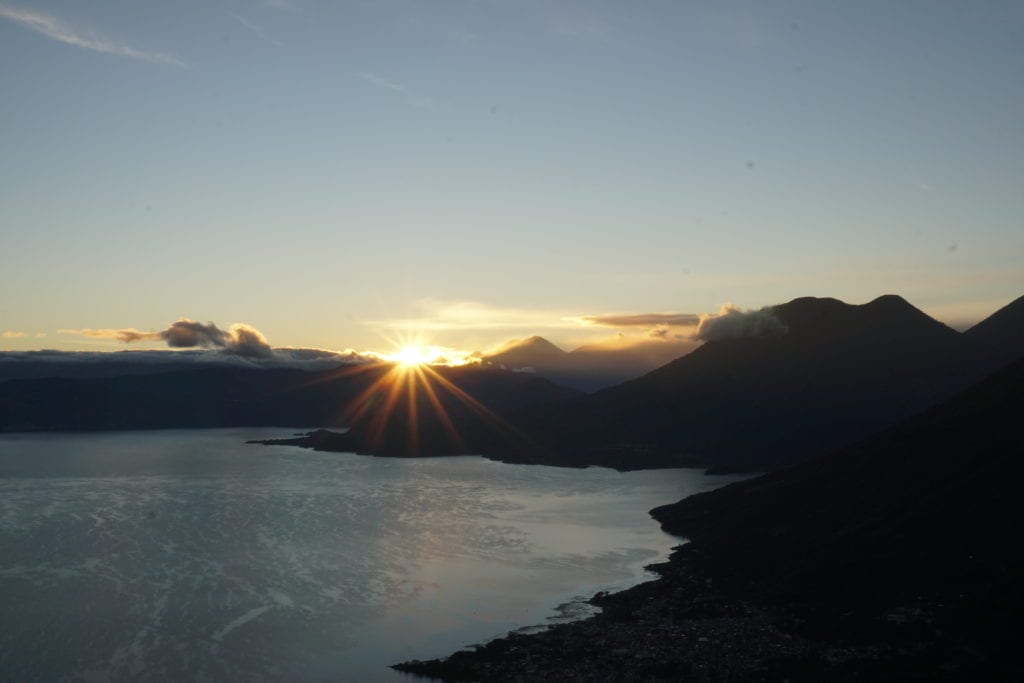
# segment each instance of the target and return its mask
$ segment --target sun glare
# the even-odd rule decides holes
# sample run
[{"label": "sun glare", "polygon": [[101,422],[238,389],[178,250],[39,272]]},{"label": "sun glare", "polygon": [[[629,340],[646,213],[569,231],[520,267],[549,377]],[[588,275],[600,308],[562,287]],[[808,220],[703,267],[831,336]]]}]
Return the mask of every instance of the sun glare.
[{"label": "sun glare", "polygon": [[410,367],[423,365],[429,363],[431,359],[427,348],[417,345],[410,345],[402,348],[398,351],[390,356],[390,359],[402,366]]},{"label": "sun glare", "polygon": [[348,401],[339,417],[339,422],[359,431],[372,447],[401,448],[405,454],[417,455],[421,454],[421,429],[425,426],[432,450],[447,439],[450,445],[443,447],[455,452],[464,452],[463,437],[459,434],[449,410],[456,409],[463,420],[469,414],[503,433],[515,433],[514,429],[451,379],[465,374],[461,371],[451,371],[452,367],[480,363],[477,355],[449,347],[427,344],[418,339],[394,340],[391,352],[371,354],[382,362],[346,366],[337,372],[346,375],[366,377],[368,381],[356,397]]},{"label": "sun glare", "polygon": [[459,366],[476,362],[476,358],[470,353],[449,347],[427,344],[413,340],[394,343],[396,350],[389,353],[379,353],[373,354],[382,360],[393,363],[402,368],[414,368],[432,365]]}]

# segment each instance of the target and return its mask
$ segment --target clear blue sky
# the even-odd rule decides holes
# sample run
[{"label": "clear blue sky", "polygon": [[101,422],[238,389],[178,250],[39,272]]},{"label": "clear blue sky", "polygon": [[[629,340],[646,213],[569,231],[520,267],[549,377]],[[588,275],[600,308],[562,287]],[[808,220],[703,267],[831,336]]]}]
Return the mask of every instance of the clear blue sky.
[{"label": "clear blue sky", "polygon": [[61,2],[0,0],[0,333],[0,349],[117,347],[57,331],[80,328],[162,329],[178,317],[252,324],[277,345],[373,349],[403,326],[421,326],[433,342],[472,349],[536,332],[569,344],[612,331],[585,327],[576,318],[597,313],[711,312],[727,301],[749,309],[805,295],[834,296],[857,304],[892,291],[948,323],[979,319],[1024,291],[1024,3],[971,2],[464,2],[156,1]]}]

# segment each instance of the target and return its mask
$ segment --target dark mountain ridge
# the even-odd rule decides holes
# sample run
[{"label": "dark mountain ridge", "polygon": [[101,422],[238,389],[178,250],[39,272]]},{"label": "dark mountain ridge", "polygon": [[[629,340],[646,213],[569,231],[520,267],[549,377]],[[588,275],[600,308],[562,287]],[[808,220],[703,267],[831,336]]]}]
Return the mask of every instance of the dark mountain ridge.
[{"label": "dark mountain ridge", "polygon": [[984,347],[998,364],[1008,363],[1021,356],[1024,351],[1024,295],[1000,309],[984,320],[965,331],[964,335],[980,346]]},{"label": "dark mountain ridge", "polygon": [[772,309],[785,333],[708,342],[694,351],[644,376],[546,410],[522,415],[523,430],[548,437],[545,445],[569,461],[605,464],[626,468],[671,464],[704,464],[726,469],[765,469],[799,461],[814,453],[844,445],[948,397],[993,369],[995,361],[978,343],[922,313],[898,296],[887,295],[858,306],[831,299],[800,298]]},{"label": "dark mountain ridge", "polygon": [[[0,382],[0,431],[104,430],[242,426],[347,427],[360,406],[368,402],[367,418],[379,413],[395,382],[388,381],[394,365],[382,363],[321,371],[213,366],[189,367],[168,372],[107,377],[48,378]],[[573,391],[532,376],[472,366],[435,368],[434,372],[452,387],[473,397],[481,408],[497,416],[528,405],[540,405],[577,395]],[[436,390],[437,403],[454,419],[464,419],[465,405],[451,390]],[[429,399],[419,390],[418,406],[430,406]]]}]

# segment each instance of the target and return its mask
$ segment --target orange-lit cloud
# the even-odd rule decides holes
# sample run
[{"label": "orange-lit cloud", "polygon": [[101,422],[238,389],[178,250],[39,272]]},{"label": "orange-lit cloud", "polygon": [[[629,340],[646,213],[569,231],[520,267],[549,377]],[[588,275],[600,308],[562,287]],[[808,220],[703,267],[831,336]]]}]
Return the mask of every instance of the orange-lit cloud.
[{"label": "orange-lit cloud", "polygon": [[162,338],[159,333],[149,333],[140,331],[133,328],[117,329],[100,329],[83,328],[79,329],[61,329],[57,331],[61,334],[67,334],[100,339],[107,339],[121,341],[125,343],[146,340],[158,340]]},{"label": "orange-lit cloud", "polygon": [[639,326],[648,327],[671,326],[697,326],[701,319],[700,315],[688,313],[648,313],[646,314],[620,314],[586,315],[580,318],[583,322],[606,327],[630,327]]},{"label": "orange-lit cloud", "polygon": [[[580,322],[591,327],[618,329],[617,336],[587,343],[590,347],[621,350],[631,347],[649,347],[649,351],[637,350],[643,353],[655,353],[660,356],[666,353],[684,353],[694,348],[694,335],[698,325],[704,316],[693,313],[660,312],[656,313],[625,314],[621,313],[603,314],[592,314],[579,317]],[[656,350],[655,346],[670,344],[680,348],[671,350]]]},{"label": "orange-lit cloud", "polygon": [[8,330],[0,333],[0,338],[9,339],[19,339],[24,338],[28,336],[26,333],[18,331],[12,331]]}]

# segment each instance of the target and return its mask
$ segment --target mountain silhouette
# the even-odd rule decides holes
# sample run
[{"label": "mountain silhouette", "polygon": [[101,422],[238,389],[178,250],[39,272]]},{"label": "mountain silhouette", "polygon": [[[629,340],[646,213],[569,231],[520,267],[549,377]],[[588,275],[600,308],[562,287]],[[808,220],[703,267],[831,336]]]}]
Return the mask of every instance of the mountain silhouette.
[{"label": "mountain silhouette", "polygon": [[541,336],[533,336],[525,339],[509,341],[495,352],[482,356],[493,365],[503,365],[511,369],[519,369],[527,367],[544,367],[556,365],[564,361],[568,353]]},{"label": "mountain silhouette", "polygon": [[924,314],[899,296],[885,295],[863,305],[852,305],[830,298],[800,298],[772,308],[780,333],[709,341],[695,351],[641,377],[549,409],[522,415],[523,430],[546,439],[547,447],[569,463],[604,464],[624,468],[690,464],[710,465],[720,469],[768,469],[800,461],[815,453],[838,447],[893,423],[947,397],[980,378],[991,366],[991,358],[979,352],[974,341]]},{"label": "mountain silhouette", "polygon": [[[394,365],[382,363],[321,371],[213,366],[182,368],[174,371],[104,377],[54,377],[0,381],[0,431],[106,430],[240,426],[337,427],[348,426],[361,404],[368,404],[367,419],[379,413],[395,383],[386,380]],[[471,412],[457,393],[470,396],[477,409],[499,417],[521,407],[563,400],[579,394],[541,378],[475,366],[434,368],[439,383],[453,388],[436,389],[434,399],[454,420],[465,420],[464,413]],[[422,414],[429,414],[433,402],[421,389],[416,394]]]},{"label": "mountain silhouette", "polygon": [[[479,366],[434,369],[439,382],[433,389],[406,383],[406,399],[392,399],[384,388],[370,389],[393,369],[389,364],[354,366],[319,372],[210,366],[131,376],[29,379],[0,382],[0,430],[118,429],[260,425],[350,427],[346,436],[319,436],[315,447],[393,456],[473,453],[508,461],[580,466],[602,465],[625,469],[673,466],[707,466],[720,471],[764,471],[800,462],[813,455],[851,443],[949,397],[1018,354],[1024,299],[1019,299],[963,334],[934,320],[898,296],[886,295],[859,306],[832,299],[805,297],[750,314],[752,325],[743,325],[743,313],[727,318],[702,346],[642,376],[588,395],[555,384],[535,370],[545,362],[562,363],[589,351],[565,352],[539,336],[513,343]],[[516,364],[530,362],[535,372],[511,371],[495,367],[494,357]]]},{"label": "mountain silhouette", "polygon": [[[757,326],[731,326],[752,336],[711,340],[695,351],[641,377],[595,393],[537,404],[527,401],[501,414],[501,420],[456,405],[449,425],[421,411],[411,420],[398,413],[384,432],[370,419],[354,424],[344,436],[321,436],[302,445],[385,455],[473,453],[508,461],[580,466],[602,465],[625,469],[691,465],[707,466],[720,471],[761,471],[779,468],[851,443],[949,397],[985,375],[997,361],[989,347],[932,319],[898,296],[886,295],[859,306],[828,298],[800,298],[756,314]],[[544,341],[532,340],[524,348],[555,356]],[[417,433],[416,449],[410,449],[409,433]]]},{"label": "mountain silhouette", "polygon": [[1000,309],[990,316],[964,332],[965,337],[984,347],[993,364],[997,366],[1011,361],[1024,355],[1024,295]]},{"label": "mountain silhouette", "polygon": [[523,340],[512,340],[494,352],[479,355],[484,364],[516,371],[530,372],[562,385],[589,392],[617,384],[640,376],[690,351],[699,343],[691,340],[677,341],[648,340],[621,346],[602,344],[586,345],[567,352],[542,337],[534,336]]}]

